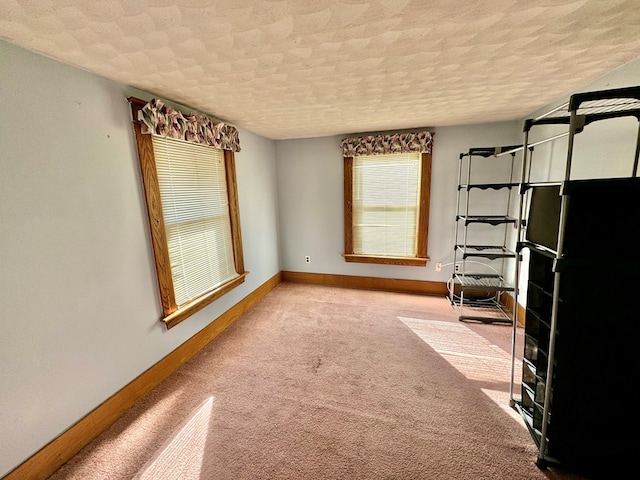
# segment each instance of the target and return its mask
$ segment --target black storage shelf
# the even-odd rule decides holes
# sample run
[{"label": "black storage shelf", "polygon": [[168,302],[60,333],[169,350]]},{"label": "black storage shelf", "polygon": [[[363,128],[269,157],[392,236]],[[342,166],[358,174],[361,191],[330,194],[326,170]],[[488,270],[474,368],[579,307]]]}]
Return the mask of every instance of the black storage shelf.
[{"label": "black storage shelf", "polygon": [[526,241],[520,241],[517,248],[519,252],[524,248],[528,248],[529,250],[533,250],[544,255],[553,260],[557,258],[557,250],[541,245],[537,243],[524,240]]},{"label": "black storage shelf", "polygon": [[[455,267],[449,282],[449,298],[453,306],[457,307],[459,321],[469,320],[487,323],[513,323],[513,314],[507,310],[504,292],[514,292],[514,287],[505,281],[508,263],[517,257],[514,247],[507,248],[508,226],[514,226],[516,222],[512,212],[515,208],[515,192],[521,184],[514,179],[516,154],[512,150],[522,149],[522,145],[507,145],[507,146],[471,148],[459,156],[456,216],[453,263]],[[493,175],[482,174],[482,181],[491,178],[491,182],[471,180],[477,167],[484,170],[491,167]],[[471,213],[470,204],[477,208],[482,204],[484,210]],[[475,201],[480,194],[482,202]],[[489,228],[475,226],[488,224]],[[503,239],[495,240],[500,235]]]},{"label": "black storage shelf", "polygon": [[456,274],[455,277],[456,282],[464,289],[482,289],[489,292],[496,291],[513,291],[514,289],[513,285],[508,284],[501,275],[497,274],[469,273],[464,274]]},{"label": "black storage shelf", "polygon": [[466,227],[472,223],[487,224],[495,226],[505,224],[514,224],[517,220],[513,217],[501,215],[459,215],[457,219],[464,221]]},{"label": "black storage shelf", "polygon": [[546,291],[531,282],[528,283],[527,306],[527,312],[531,312],[538,319],[543,323],[547,323],[551,317],[553,302],[553,295],[551,291]]},{"label": "black storage shelf", "polygon": [[[608,292],[609,284],[629,289],[640,273],[640,261],[634,250],[640,218],[640,180],[638,176],[640,149],[640,135],[637,134],[636,152],[630,177],[571,180],[571,167],[575,135],[582,133],[585,125],[604,119],[632,116],[636,118],[640,132],[640,86],[574,95],[568,103],[568,111],[559,109],[539,118],[525,121],[524,152],[528,151],[528,133],[536,125],[565,124],[569,126],[567,161],[564,181],[530,183],[527,155],[523,163],[520,193],[517,252],[527,249],[529,253],[524,343],[520,400],[512,399],[539,450],[536,465],[542,469],[555,464],[591,478],[622,478],[621,474],[634,468],[637,454],[634,442],[627,439],[634,434],[632,414],[616,394],[640,371],[640,357],[636,353],[640,327],[630,302]],[[514,283],[520,284],[518,267]],[[516,327],[514,323],[513,343],[515,348]]]},{"label": "black storage shelf", "polygon": [[508,249],[506,247],[499,245],[456,245],[455,248],[461,252],[463,259],[475,257],[480,257],[494,260],[500,258],[516,258],[516,252]]},{"label": "black storage shelf", "polygon": [[475,189],[486,190],[490,189],[495,190],[510,189],[514,188],[519,187],[519,183],[510,182],[506,183],[489,183],[467,184],[461,184],[457,187],[460,189],[470,191],[468,190]]}]

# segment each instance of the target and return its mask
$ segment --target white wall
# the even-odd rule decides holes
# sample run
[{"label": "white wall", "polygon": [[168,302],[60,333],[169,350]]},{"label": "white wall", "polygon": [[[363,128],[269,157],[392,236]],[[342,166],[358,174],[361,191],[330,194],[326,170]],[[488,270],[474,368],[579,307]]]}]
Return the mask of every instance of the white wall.
[{"label": "white wall", "polygon": [[151,96],[0,42],[0,328],[0,476],[4,475],[279,271],[278,253],[275,143],[240,129],[242,151],[236,155],[239,198],[246,270],[251,271],[244,284],[169,331],[158,321],[161,312],[146,213],[127,96]]},{"label": "white wall", "polygon": [[[431,260],[426,267],[416,267],[347,263],[342,256],[344,250],[343,205],[343,159],[339,141],[349,135],[306,139],[276,141],[282,270],[289,271],[437,281],[448,281],[452,271],[446,267],[440,272],[435,271],[435,262],[447,263],[453,261],[453,240],[455,224],[456,191],[459,154],[473,147],[512,144],[520,139],[520,125],[516,122],[498,123],[429,129],[435,132],[433,153],[428,253]],[[310,265],[303,262],[306,255],[311,257]]]}]

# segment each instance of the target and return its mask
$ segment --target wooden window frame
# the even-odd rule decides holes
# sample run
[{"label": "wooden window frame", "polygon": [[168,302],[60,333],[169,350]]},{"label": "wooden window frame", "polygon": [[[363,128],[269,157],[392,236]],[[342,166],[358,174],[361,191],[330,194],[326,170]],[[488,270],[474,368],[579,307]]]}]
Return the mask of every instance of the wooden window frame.
[{"label": "wooden window frame", "polygon": [[431,173],[432,153],[421,153],[421,175],[419,209],[417,225],[417,251],[415,257],[401,257],[354,254],[353,211],[353,157],[344,157],[344,230],[345,252],[343,256],[347,262],[411,266],[425,266],[430,259],[427,255],[430,199]]},{"label": "wooden window frame", "polygon": [[142,134],[141,123],[138,119],[138,112],[148,102],[132,97],[128,99],[131,105],[133,123],[143,183],[159,290],[163,313],[162,320],[168,329],[175,326],[244,282],[248,273],[244,267],[235,166],[235,157],[232,151],[224,150],[224,156],[234,261],[237,276],[224,284],[195,298],[178,308],[175,297],[164,218],[151,134]]}]

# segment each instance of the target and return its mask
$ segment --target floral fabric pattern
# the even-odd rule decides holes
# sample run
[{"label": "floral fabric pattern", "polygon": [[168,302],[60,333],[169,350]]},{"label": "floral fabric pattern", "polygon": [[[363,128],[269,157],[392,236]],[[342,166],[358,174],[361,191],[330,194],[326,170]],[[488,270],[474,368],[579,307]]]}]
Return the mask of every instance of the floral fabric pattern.
[{"label": "floral fabric pattern", "polygon": [[433,142],[433,132],[423,131],[416,133],[407,133],[360,137],[346,138],[341,142],[344,157],[350,157],[362,155],[370,155],[413,152],[426,153],[430,153]]},{"label": "floral fabric pattern", "polygon": [[142,121],[142,134],[153,134],[211,146],[216,148],[240,152],[240,147],[238,130],[234,127],[223,122],[215,123],[208,118],[197,113],[193,113],[186,115],[166,105],[160,99],[153,99],[138,112],[138,120]]}]

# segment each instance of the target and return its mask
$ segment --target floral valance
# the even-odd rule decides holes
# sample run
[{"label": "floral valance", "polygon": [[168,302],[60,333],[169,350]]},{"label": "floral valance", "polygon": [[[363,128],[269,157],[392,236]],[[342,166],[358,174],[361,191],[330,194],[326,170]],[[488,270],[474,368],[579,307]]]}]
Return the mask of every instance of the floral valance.
[{"label": "floral valance", "polygon": [[433,141],[433,132],[423,131],[416,133],[407,133],[360,137],[346,138],[341,142],[344,157],[351,157],[361,155],[371,155],[395,153],[417,152],[422,153],[430,153]]},{"label": "floral valance", "polygon": [[222,122],[216,123],[204,116],[194,112],[186,115],[166,105],[160,99],[153,99],[138,112],[138,119],[142,124],[141,130],[143,134],[155,134],[167,137],[185,140],[194,143],[198,143],[236,152],[240,152],[240,147],[238,131],[235,127]]}]

